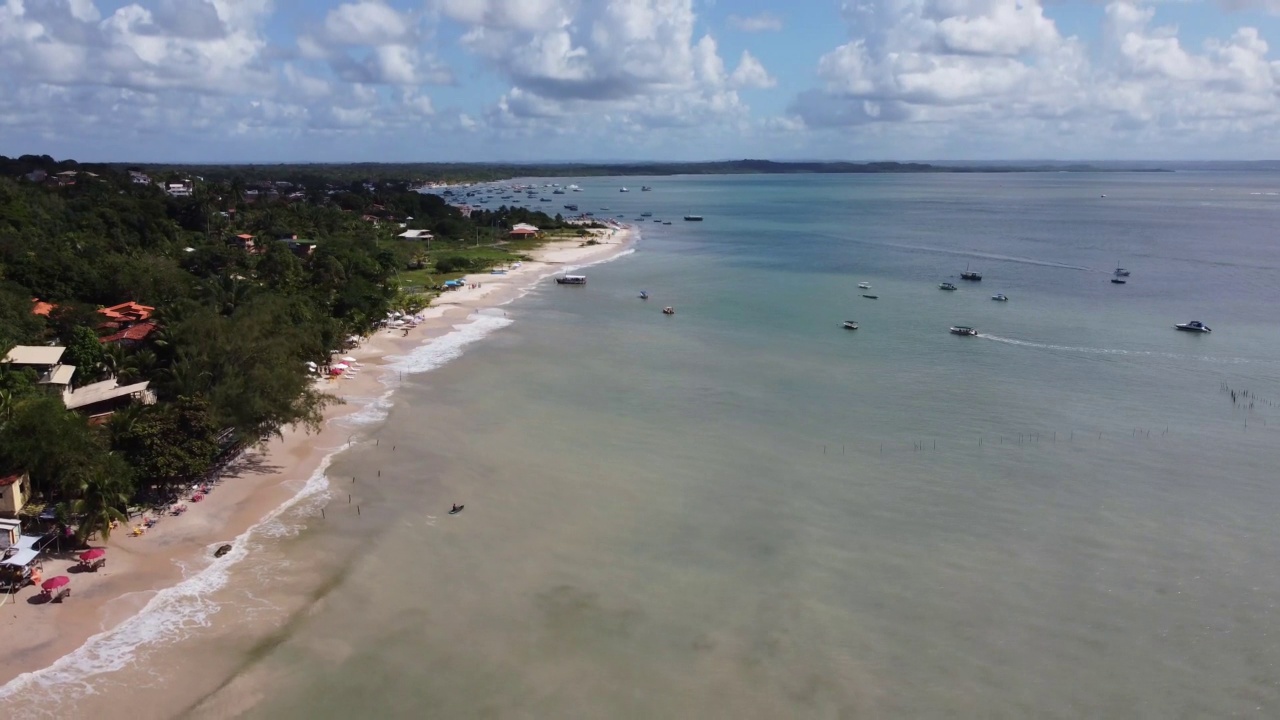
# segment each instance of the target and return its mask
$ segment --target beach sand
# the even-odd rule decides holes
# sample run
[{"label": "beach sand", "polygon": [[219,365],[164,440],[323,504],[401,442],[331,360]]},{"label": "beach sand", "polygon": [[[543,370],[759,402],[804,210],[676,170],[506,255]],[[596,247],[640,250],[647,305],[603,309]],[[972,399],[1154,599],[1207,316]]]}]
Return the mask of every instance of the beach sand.
[{"label": "beach sand", "polygon": [[358,411],[386,391],[388,359],[405,355],[415,348],[444,335],[481,311],[495,309],[521,296],[541,280],[565,268],[604,261],[625,251],[631,242],[631,230],[599,231],[599,244],[588,246],[577,240],[552,242],[528,254],[533,258],[499,276],[487,273],[466,276],[464,288],[443,294],[421,313],[427,319],[405,334],[402,329],[380,330],[348,353],[360,363],[360,372],[352,379],[318,380],[321,389],[346,401],[327,408],[321,432],[310,434],[303,428],[287,428],[281,436],[242,455],[201,502],[185,501],[189,510],[180,516],[167,516],[140,537],[131,536],[129,527],[120,526],[104,544],[99,537],[90,546],[107,548],[107,565],[95,572],[76,572],[74,555],[44,558],[43,578],[69,574],[73,595],[59,604],[39,602],[39,588],[30,586],[11,596],[0,596],[0,633],[6,651],[0,655],[0,684],[7,684],[22,675],[50,666],[97,634],[112,629],[141,610],[155,594],[182,581],[194,569],[205,567],[217,546],[229,542],[257,524],[299,492],[306,481],[332,453],[351,442],[354,430],[338,421]]}]

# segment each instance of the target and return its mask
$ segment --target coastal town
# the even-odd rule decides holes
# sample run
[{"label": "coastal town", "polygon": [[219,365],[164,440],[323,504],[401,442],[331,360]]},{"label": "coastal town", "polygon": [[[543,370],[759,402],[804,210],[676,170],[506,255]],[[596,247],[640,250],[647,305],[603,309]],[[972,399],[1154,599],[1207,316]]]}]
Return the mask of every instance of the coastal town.
[{"label": "coastal town", "polygon": [[5,681],[73,649],[115,612],[112,601],[124,593],[154,592],[181,579],[180,563],[215,561],[235,549],[229,542],[289,497],[291,480],[313,473],[336,419],[359,408],[349,400],[373,393],[385,361],[449,331],[479,310],[503,305],[561,267],[609,257],[627,246],[626,227],[585,217],[566,218],[506,205],[491,210],[417,190],[418,181],[302,185],[287,181],[215,181],[171,171],[162,176],[137,169],[59,169],[71,164],[26,157],[0,161],[0,419],[0,628],[8,651],[0,676]]}]

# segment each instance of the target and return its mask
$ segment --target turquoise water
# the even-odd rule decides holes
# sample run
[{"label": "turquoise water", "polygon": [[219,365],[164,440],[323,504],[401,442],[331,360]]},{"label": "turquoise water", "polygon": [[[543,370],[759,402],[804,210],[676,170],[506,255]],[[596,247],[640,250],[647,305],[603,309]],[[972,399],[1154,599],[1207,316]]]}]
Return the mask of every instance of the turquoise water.
[{"label": "turquoise water", "polygon": [[[844,176],[625,179],[655,191],[616,193],[618,182],[584,178],[564,202],[674,221],[646,226],[635,255],[585,270],[587,287],[544,286],[507,309],[512,320],[444,368],[405,376],[388,417],[331,467],[362,514],[335,498],[325,517],[277,551],[300,568],[292,594],[310,597],[268,644],[187,644],[235,658],[235,678],[199,707],[214,717],[252,696],[248,716],[930,718],[1275,717],[1280,711],[1276,609],[1280,602],[1276,419],[1280,390],[1280,249],[1274,240],[1280,176],[1257,174],[1181,174]],[[1195,318],[1214,328],[1212,335],[1178,333],[1171,325]],[[1124,287],[1107,281],[1118,263],[1134,273]],[[1232,401],[1224,386],[1253,393],[1253,407]],[[977,339],[947,334],[956,322],[977,327]],[[980,284],[955,279],[966,265],[986,275]],[[457,518],[443,513],[454,501],[467,504]]]}]

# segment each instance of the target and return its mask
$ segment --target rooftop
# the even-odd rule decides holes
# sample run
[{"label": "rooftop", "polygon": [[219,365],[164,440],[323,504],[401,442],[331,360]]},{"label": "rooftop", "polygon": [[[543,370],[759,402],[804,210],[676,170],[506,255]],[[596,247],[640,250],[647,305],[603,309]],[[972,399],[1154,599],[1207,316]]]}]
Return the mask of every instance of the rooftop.
[{"label": "rooftop", "polygon": [[98,310],[99,314],[105,315],[110,321],[121,322],[139,322],[150,318],[155,308],[130,301],[114,306]]},{"label": "rooftop", "polygon": [[53,304],[41,301],[36,298],[32,298],[33,304],[32,313],[41,316],[49,316],[49,315],[55,307]]},{"label": "rooftop", "polygon": [[134,342],[140,342],[150,335],[158,326],[156,322],[152,321],[145,321],[130,326],[107,336],[100,338],[100,343],[109,343],[125,341]]},{"label": "rooftop", "polygon": [[3,361],[16,365],[56,365],[65,351],[64,347],[57,346],[53,347],[45,346],[27,346],[19,345],[11,349],[5,357]]},{"label": "rooftop", "polygon": [[74,409],[116,398],[127,396],[146,391],[150,382],[146,381],[125,386],[119,386],[116,380],[112,379],[84,386],[65,396],[65,404],[68,409]]},{"label": "rooftop", "polygon": [[69,385],[76,370],[76,366],[57,364],[40,380],[40,384]]},{"label": "rooftop", "polygon": [[16,473],[8,476],[0,477],[0,487],[6,487],[14,484],[20,481],[24,477],[25,473]]}]

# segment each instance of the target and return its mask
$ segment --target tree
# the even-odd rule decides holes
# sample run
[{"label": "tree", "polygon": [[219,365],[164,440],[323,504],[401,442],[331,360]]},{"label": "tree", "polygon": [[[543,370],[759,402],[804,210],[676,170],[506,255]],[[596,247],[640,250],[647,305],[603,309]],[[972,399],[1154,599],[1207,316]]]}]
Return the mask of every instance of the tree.
[{"label": "tree", "polygon": [[125,511],[134,488],[130,480],[130,468],[116,455],[107,455],[87,473],[76,490],[76,497],[63,504],[64,511],[59,514],[76,523],[76,539],[82,543],[97,534],[108,540],[113,522],[126,523],[128,519]]},{"label": "tree", "polygon": [[212,420],[207,400],[191,397],[181,397],[174,404],[167,406],[150,406],[130,417],[109,423],[113,445],[133,469],[138,479],[144,483],[183,481],[203,474],[208,470],[219,449],[215,440],[217,429]]},{"label": "tree", "polygon": [[65,408],[60,398],[43,395],[36,395],[20,400],[12,409],[12,416],[0,429],[0,468],[9,471],[25,471],[30,473],[34,493],[46,497],[68,496],[88,472],[97,465],[104,453],[105,448],[84,417]]},{"label": "tree", "polygon": [[97,378],[108,365],[108,352],[104,349],[95,332],[89,328],[82,325],[72,329],[70,337],[65,340],[66,350],[63,358],[66,364],[76,367],[75,384],[82,385]]}]

